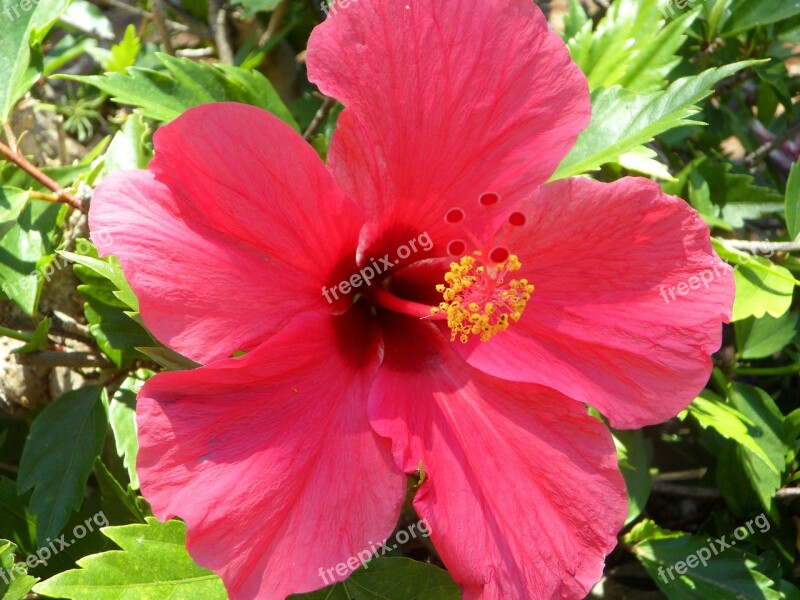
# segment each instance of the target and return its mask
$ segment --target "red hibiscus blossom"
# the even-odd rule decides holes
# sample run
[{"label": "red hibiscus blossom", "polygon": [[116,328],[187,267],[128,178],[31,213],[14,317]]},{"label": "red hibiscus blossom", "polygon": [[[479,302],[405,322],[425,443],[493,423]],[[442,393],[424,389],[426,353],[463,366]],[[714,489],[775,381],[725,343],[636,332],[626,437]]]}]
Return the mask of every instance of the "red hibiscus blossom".
[{"label": "red hibiscus blossom", "polygon": [[155,134],[155,157],[148,171],[115,173],[98,188],[90,216],[92,228],[109,232],[100,252],[116,254],[140,300],[142,320],[161,342],[204,365],[194,370],[159,374],[146,383],[138,399],[141,488],[160,520],[178,515],[188,523],[188,549],[197,562],[221,575],[233,599],[271,599],[322,587],[319,569],[345,561],[392,534],[404,498],[405,476],[422,468],[426,475],[413,504],[430,526],[435,547],[467,598],[582,598],[598,579],[626,514],[626,496],[611,436],[602,422],[587,413],[584,402],[597,407],[615,427],[638,427],[667,419],[683,409],[705,384],[733,298],[732,273],[711,251],[708,229],[696,212],[646,179],[628,178],[609,185],[582,178],[545,184],[590,118],[590,101],[585,79],[531,0],[357,0],[314,30],[308,49],[309,78],[346,106],[333,138],[327,167],[294,130],[259,108],[216,103],[191,110]]}]

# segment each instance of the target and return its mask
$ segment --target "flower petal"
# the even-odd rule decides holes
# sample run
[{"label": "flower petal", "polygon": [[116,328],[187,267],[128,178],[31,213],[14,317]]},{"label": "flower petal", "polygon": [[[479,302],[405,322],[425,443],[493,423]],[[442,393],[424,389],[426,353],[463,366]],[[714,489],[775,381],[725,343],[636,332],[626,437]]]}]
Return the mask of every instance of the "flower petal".
[{"label": "flower petal", "polygon": [[417,234],[426,229],[437,242],[452,229],[444,223],[448,208],[474,202],[485,191],[501,194],[508,201],[528,196],[534,188],[547,180],[589,121],[591,109],[587,81],[570,58],[563,41],[549,29],[541,11],[529,0],[357,0],[342,8],[331,7],[331,17],[312,32],[307,57],[309,76],[324,93],[338,99],[348,108],[341,114],[327,162],[340,186],[352,197],[360,199],[372,220],[381,223],[377,228],[410,226]]},{"label": "flower petal", "polygon": [[139,300],[143,322],[161,342],[200,363],[227,356],[238,349],[251,348],[282,327],[297,312],[330,309],[320,292],[324,280],[357,246],[359,220],[353,206],[345,203],[318,157],[294,131],[263,110],[233,104],[215,104],[192,109],[156,133],[156,155],[150,171],[115,172],[98,187],[90,209],[90,224],[100,254],[116,254]]},{"label": "flower petal", "polygon": [[706,384],[712,368],[710,355],[721,347],[721,324],[729,320],[734,294],[732,270],[716,256],[710,245],[708,228],[697,212],[680,199],[663,194],[657,184],[642,178],[627,178],[609,185],[582,178],[545,185],[530,203],[525,204],[526,226],[516,230],[507,245],[520,258],[524,269],[514,276],[528,278],[536,288],[521,321],[485,343],[474,343],[463,349],[471,365],[503,379],[543,384],[599,409],[618,428],[633,428],[664,421],[684,409]]},{"label": "flower petal", "polygon": [[[459,358],[431,325],[402,317],[386,328],[386,357],[370,394],[370,420],[377,433],[391,438],[396,462],[409,474],[422,465],[426,478],[413,502],[419,516],[428,520],[432,541],[455,580],[464,586],[464,599],[530,598],[534,600],[581,599],[602,575],[604,558],[613,548],[626,515],[626,495],[611,436],[600,420],[588,415],[584,407],[548,388],[499,380],[474,369]],[[407,342],[414,335],[417,345]]]},{"label": "flower petal", "polygon": [[388,442],[376,436],[367,422],[366,397],[380,358],[379,336],[366,334],[364,320],[349,316],[333,317],[317,315],[299,317],[278,334],[243,358],[228,359],[191,371],[163,373],[152,378],[140,392],[137,409],[141,445],[137,467],[145,496],[159,520],[178,515],[188,523],[188,549],[197,562],[221,575],[233,600],[278,599],[293,593],[309,591],[345,578],[355,566],[348,566],[344,575],[331,568],[355,556],[367,559],[370,548],[388,538],[396,524],[405,492],[405,479],[392,462]]}]

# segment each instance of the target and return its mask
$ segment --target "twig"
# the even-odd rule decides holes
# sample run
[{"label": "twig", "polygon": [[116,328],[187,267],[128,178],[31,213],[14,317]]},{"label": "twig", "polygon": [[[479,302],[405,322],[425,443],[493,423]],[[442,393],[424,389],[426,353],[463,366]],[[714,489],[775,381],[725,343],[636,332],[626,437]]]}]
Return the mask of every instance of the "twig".
[{"label": "twig", "polygon": [[800,242],[778,242],[756,241],[734,240],[720,239],[723,244],[733,249],[747,251],[756,254],[771,254],[777,252],[796,252],[800,251]]},{"label": "twig", "polygon": [[682,496],[707,500],[713,500],[721,498],[721,492],[717,489],[671,483],[670,482],[654,481],[652,485],[652,491],[658,493],[675,496]]},{"label": "twig", "polygon": [[16,154],[18,150],[17,145],[17,141],[16,136],[9,122],[4,122],[3,125],[4,132],[9,146],[11,150]]},{"label": "twig", "polygon": [[184,48],[176,50],[176,56],[181,57],[196,59],[197,58],[204,58],[209,57],[214,55],[214,49],[209,47],[202,47],[200,48]]},{"label": "twig", "polygon": [[335,104],[337,100],[327,97],[323,102],[323,103],[316,113],[309,126],[303,135],[303,138],[308,141],[314,136],[322,125]]},{"label": "twig", "polygon": [[266,29],[264,33],[258,41],[258,46],[261,47],[265,46],[276,34],[279,30],[282,24],[287,8],[288,4],[287,0],[282,0],[272,13]]},{"label": "twig", "polygon": [[[653,481],[652,491],[666,495],[681,496],[707,500],[715,500],[723,498],[719,489],[684,485],[664,482]],[[775,498],[795,498],[800,497],[800,487],[785,487],[777,490],[774,494]]]},{"label": "twig", "polygon": [[[150,12],[135,6],[130,5],[120,0],[91,0],[94,2],[108,7],[115,8],[124,12],[135,15],[142,18],[155,21],[154,15]],[[174,31],[179,32],[191,32],[198,33],[188,26],[182,23],[166,19],[165,24]]]},{"label": "twig", "polygon": [[22,365],[27,366],[37,366],[53,368],[57,367],[80,368],[110,368],[112,365],[101,357],[93,353],[87,352],[61,352],[45,350],[31,353],[16,355],[17,362]]},{"label": "twig", "polygon": [[659,482],[680,481],[699,479],[705,476],[707,469],[705,468],[700,468],[698,469],[661,473],[655,474],[653,477],[653,481]]},{"label": "twig", "polygon": [[170,55],[174,56],[175,52],[171,41],[170,34],[167,28],[165,20],[163,0],[153,0],[152,11],[153,17],[153,21],[155,25],[162,43],[165,52]]},{"label": "twig", "polygon": [[234,55],[228,35],[227,22],[227,13],[218,0],[208,0],[208,13],[209,23],[217,48],[220,60],[224,63],[230,65],[234,64]]},{"label": "twig", "polygon": [[770,141],[765,143],[744,158],[744,162],[751,168],[761,160],[790,139],[800,133],[800,119],[798,121],[787,127],[785,131]]},{"label": "twig", "polygon": [[59,163],[62,167],[67,164],[68,158],[66,140],[66,135],[63,115],[59,114],[55,116],[56,128],[57,126],[58,145]]},{"label": "twig", "polygon": [[55,181],[44,173],[31,163],[23,156],[12,150],[0,141],[0,153],[8,160],[27,173],[41,184],[54,192],[56,201],[65,203],[85,213],[88,212],[88,206],[67,190],[63,188]]}]

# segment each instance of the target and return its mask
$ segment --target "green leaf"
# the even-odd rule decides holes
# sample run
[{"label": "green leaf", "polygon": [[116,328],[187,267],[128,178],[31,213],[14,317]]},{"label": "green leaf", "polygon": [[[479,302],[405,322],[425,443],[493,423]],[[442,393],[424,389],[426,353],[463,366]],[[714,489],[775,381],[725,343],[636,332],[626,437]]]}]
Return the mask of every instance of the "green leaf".
[{"label": "green leaf", "polygon": [[30,340],[22,346],[13,350],[12,353],[22,354],[39,351],[47,345],[49,330],[52,324],[52,320],[50,318],[46,318],[39,322]]},{"label": "green leaf", "polygon": [[754,63],[754,61],[745,61],[707,70],[697,76],[685,77],[674,81],[666,90],[647,94],[636,94],[619,86],[596,90],[592,95],[592,120],[588,128],[580,134],[575,146],[560,165],[551,180],[569,177],[596,170],[605,164],[618,161],[620,156],[652,141],[657,135],[681,126],[701,123],[688,118],[700,111],[696,104],[711,94],[716,83]]},{"label": "green leaf", "polygon": [[185,525],[181,521],[173,520],[163,524],[148,516],[146,523],[104,528],[102,532],[122,549],[118,551],[111,551],[85,557],[78,560],[79,569],[66,571],[36,585],[33,590],[40,595],[71,600],[153,600],[182,599],[227,600],[227,594],[220,578],[193,563],[185,547]]},{"label": "green leaf", "polygon": [[9,187],[0,187],[0,238],[2,238],[16,223],[19,216],[26,204],[29,198],[29,192],[20,189]]},{"label": "green leaf", "polygon": [[61,16],[60,21],[62,25],[66,25],[84,32],[93,34],[93,36],[103,40],[114,40],[115,36],[113,25],[103,10],[99,7],[85,0],[72,0],[68,8]]},{"label": "green leaf", "polygon": [[786,437],[783,425],[783,416],[771,397],[762,389],[735,382],[732,387],[729,399],[730,405],[744,415],[753,424],[750,428],[752,440],[778,469],[778,473],[763,468],[763,461],[749,449],[737,444],[729,443],[725,445],[720,453],[717,475],[717,484],[731,510],[742,517],[762,508],[769,511],[775,491],[780,487],[788,450]]},{"label": "green leaf", "polygon": [[0,600],[22,600],[26,596],[38,579],[27,574],[27,566],[25,562],[15,563],[14,558],[16,550],[16,545],[7,540],[0,539],[0,569],[3,575],[0,579]]},{"label": "green leaf", "polygon": [[734,303],[732,320],[736,321],[753,316],[761,318],[768,314],[774,317],[780,317],[788,311],[791,305],[795,283],[789,270],[760,257],[753,257],[752,265],[759,265],[766,268],[757,268],[750,266],[738,265],[735,269],[736,298]]},{"label": "green leaf", "polygon": [[128,116],[120,131],[116,134],[111,142],[105,155],[104,173],[109,174],[118,170],[133,170],[146,168],[152,156],[152,152],[150,151],[146,142],[149,136],[149,130],[142,115],[134,113]]},{"label": "green leaf", "polygon": [[752,318],[736,322],[736,335],[741,359],[758,359],[768,357],[780,351],[794,339],[798,331],[798,314],[786,314],[781,317],[774,318],[767,315],[759,319]]},{"label": "green leaf", "polygon": [[788,233],[791,240],[800,240],[800,163],[795,163],[792,167],[786,188],[785,203],[785,216]]},{"label": "green leaf", "polygon": [[2,514],[2,535],[9,538],[25,553],[32,553],[37,549],[36,536],[35,516],[29,512],[27,497],[18,495],[17,483],[4,477],[0,477],[0,514]]},{"label": "green leaf", "polygon": [[188,358],[183,356],[169,348],[163,347],[137,347],[136,350],[140,352],[162,367],[167,370],[188,370],[196,368],[200,365]]},{"label": "green leaf", "polygon": [[725,438],[733,440],[757,455],[770,470],[777,475],[780,471],[779,467],[775,465],[767,454],[756,441],[757,429],[754,423],[746,416],[707,390],[700,394],[689,407],[689,413],[703,429],[712,428]]},{"label": "green leaf", "polygon": [[71,513],[81,506],[85,486],[95,460],[101,450],[108,422],[105,393],[102,388],[90,386],[66,393],[49,405],[37,416],[32,425],[29,438],[25,446],[19,468],[18,486],[21,493],[34,489],[30,505],[32,511],[37,517],[37,536],[39,540],[54,539],[69,519]]},{"label": "green leaf", "polygon": [[347,580],[313,593],[290,596],[291,600],[449,600],[459,600],[462,595],[448,573],[430,564],[399,557],[380,557],[370,561],[354,572]]},{"label": "green leaf", "polygon": [[125,73],[126,69],[133,66],[141,48],[141,42],[136,33],[136,28],[133,24],[129,24],[120,43],[112,46],[110,50],[110,56],[104,66],[106,71],[110,72]]},{"label": "green leaf", "polygon": [[128,484],[127,489],[123,489],[122,485],[114,476],[101,460],[97,459],[95,463],[94,473],[100,489],[103,513],[112,524],[146,523],[145,518],[137,504],[137,497],[133,489]]},{"label": "green leaf", "polygon": [[790,308],[795,286],[800,284],[786,268],[775,264],[763,257],[757,256],[728,247],[723,240],[712,238],[712,245],[719,256],[729,263],[736,265],[734,271],[736,291],[732,320],[737,321],[751,317],[761,318],[768,314],[776,318],[786,313]]},{"label": "green leaf", "polygon": [[668,74],[682,61],[677,52],[684,42],[688,31],[697,15],[697,11],[689,11],[666,24],[659,9],[660,0],[618,0],[613,3],[594,31],[581,18],[580,13],[573,9],[575,15],[570,23],[570,33],[574,32],[566,41],[572,57],[587,77],[591,90],[619,85],[634,92],[651,92],[663,89],[666,85]]},{"label": "green leaf", "polygon": [[642,513],[649,497],[652,483],[649,471],[649,454],[642,431],[638,430],[618,431],[612,431],[618,455],[620,470],[625,480],[627,489],[629,506],[626,524],[630,523]]},{"label": "green leaf", "polygon": [[0,241],[0,284],[5,295],[12,300],[27,314],[33,316],[36,312],[40,294],[45,277],[37,268],[40,262],[54,250],[53,240],[59,219],[66,206],[52,204],[38,200],[28,201],[22,210],[17,221]]},{"label": "green leaf", "polygon": [[158,53],[158,58],[166,68],[167,72],[135,67],[129,68],[126,74],[110,73],[100,76],[63,76],[66,78],[90,84],[109,94],[119,103],[137,107],[144,116],[165,122],[171,121],[190,107],[212,102],[233,101],[255,105],[273,113],[299,131],[298,126],[272,85],[261,73],[225,65],[214,65]]},{"label": "green leaf", "polygon": [[85,267],[111,283],[115,289],[114,295],[132,310],[138,312],[139,308],[138,300],[126,279],[117,258],[113,256],[98,258],[96,249],[87,240],[79,240],[78,245],[83,248],[83,253],[75,253],[59,250],[59,254],[71,262]]},{"label": "green leaf", "polygon": [[128,473],[131,485],[134,489],[138,489],[139,483],[136,471],[136,460],[138,453],[138,446],[136,416],[136,395],[143,384],[153,373],[149,370],[139,370],[126,379],[112,397],[109,407],[110,422],[114,436],[117,453],[122,459]]},{"label": "green leaf", "polygon": [[33,15],[33,11],[20,11],[20,6],[16,3],[12,5],[5,4],[2,8],[9,14],[0,15],[0,80],[3,84],[0,88],[0,123],[8,122],[12,111],[16,103],[35,82],[38,77],[37,71],[30,67],[31,54],[29,42],[30,21]]},{"label": "green leaf", "polygon": [[86,301],[84,305],[84,313],[89,324],[89,328],[103,353],[119,368],[128,368],[137,360],[142,358],[141,354],[134,349],[138,346],[153,344],[151,336],[132,318],[130,313],[126,311],[127,307],[115,294],[116,291],[109,280],[89,276],[90,271],[80,265],[75,265],[75,271],[84,283],[77,288]]},{"label": "green leaf", "polygon": [[757,27],[763,27],[767,25],[788,19],[800,13],[800,3],[793,0],[736,0],[731,7],[732,17],[727,21],[723,32],[723,36],[730,36]]},{"label": "green leaf", "polygon": [[244,15],[246,17],[252,17],[258,12],[271,12],[280,4],[281,0],[236,0],[232,3],[242,6]]},{"label": "green leaf", "polygon": [[[731,547],[720,552],[716,537],[710,542],[704,537],[663,530],[650,521],[646,528],[640,527],[638,531],[640,539],[633,547],[633,552],[653,580],[670,600],[781,600],[784,596],[774,589],[775,584],[770,578],[756,570],[746,554],[736,547],[732,533],[725,536],[725,543],[734,542]],[[761,532],[760,528],[751,519],[750,524],[754,532]],[[649,539],[642,534],[650,534]],[[746,527],[745,532],[751,535]]]},{"label": "green leaf", "polygon": [[[667,192],[683,196],[687,188],[692,205],[706,217],[721,217],[733,227],[743,227],[745,219],[761,218],[764,214],[782,211],[783,197],[766,187],[755,185],[753,177],[745,173],[732,173],[732,164],[705,156],[692,161],[678,176],[679,183]],[[707,196],[705,203],[697,203],[697,195],[702,186]]]},{"label": "green leaf", "polygon": [[39,77],[39,70],[32,65],[30,43],[33,31],[33,41],[40,41],[52,23],[68,5],[69,0],[41,0],[37,2],[31,0],[26,3],[21,1],[4,3],[0,8],[0,82],[0,123],[8,122],[12,111],[17,101],[26,93]]}]

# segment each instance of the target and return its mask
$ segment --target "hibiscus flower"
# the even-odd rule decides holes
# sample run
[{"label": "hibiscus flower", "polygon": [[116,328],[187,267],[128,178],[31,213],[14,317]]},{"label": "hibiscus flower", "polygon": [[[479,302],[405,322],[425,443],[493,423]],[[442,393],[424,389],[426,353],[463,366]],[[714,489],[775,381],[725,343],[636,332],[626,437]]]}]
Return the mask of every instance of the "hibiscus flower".
[{"label": "hibiscus flower", "polygon": [[[293,129],[259,108],[228,103],[197,106],[155,133],[155,159],[146,171],[113,173],[97,190],[90,214],[90,227],[110,233],[97,241],[101,254],[116,254],[140,302],[142,320],[159,341],[203,365],[196,369],[158,374],[138,394],[139,472],[143,492],[160,520],[178,516],[188,523],[188,550],[198,563],[220,574],[232,599],[274,599],[324,586],[320,572],[389,537],[398,520],[409,474],[425,472],[413,506],[429,525],[433,544],[466,598],[582,598],[599,578],[626,515],[626,495],[611,434],[583,403],[597,407],[615,428],[633,428],[664,421],[681,411],[706,384],[734,292],[731,273],[710,248],[708,228],[696,212],[646,179],[626,178],[608,185],[583,178],[546,183],[591,117],[587,82],[531,0],[357,0],[315,29],[308,45],[308,77],[343,106],[326,165]],[[367,267],[382,271],[366,283]]]}]

